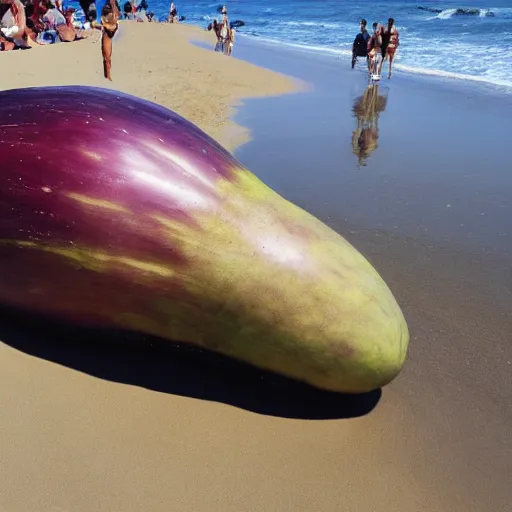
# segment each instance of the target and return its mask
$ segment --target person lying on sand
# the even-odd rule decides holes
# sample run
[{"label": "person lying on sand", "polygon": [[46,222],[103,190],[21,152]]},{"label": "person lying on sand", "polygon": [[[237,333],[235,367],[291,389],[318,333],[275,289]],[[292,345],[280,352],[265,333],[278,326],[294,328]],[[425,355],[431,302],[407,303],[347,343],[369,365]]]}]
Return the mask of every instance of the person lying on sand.
[{"label": "person lying on sand", "polygon": [[103,60],[104,73],[104,77],[112,82],[111,73],[112,41],[118,29],[119,25],[118,21],[120,14],[116,4],[115,0],[110,0],[102,9],[101,23],[102,35],[101,44]]},{"label": "person lying on sand", "polygon": [[[396,51],[399,45],[399,33],[395,26],[395,22],[393,18],[389,18],[387,27],[383,29],[382,37],[383,43],[382,47],[384,60],[389,60],[389,66],[388,79],[390,79],[392,75],[392,64],[394,57]],[[381,67],[382,69],[383,64],[382,62]]]}]

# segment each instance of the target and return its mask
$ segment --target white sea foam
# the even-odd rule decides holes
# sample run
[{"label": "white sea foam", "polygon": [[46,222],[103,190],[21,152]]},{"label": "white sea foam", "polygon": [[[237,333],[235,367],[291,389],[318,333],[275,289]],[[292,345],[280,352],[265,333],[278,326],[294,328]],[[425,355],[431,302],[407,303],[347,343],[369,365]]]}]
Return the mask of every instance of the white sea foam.
[{"label": "white sea foam", "polygon": [[435,18],[440,19],[448,19],[452,17],[456,12],[456,9],[447,9],[438,14]]},{"label": "white sea foam", "polygon": [[[429,66],[434,64],[434,62],[439,62],[443,58],[437,58],[429,59],[426,54],[423,58],[418,58],[414,64],[408,63],[398,52],[394,68],[403,72],[420,75],[425,75],[449,79],[463,80],[488,84],[505,88],[512,94],[512,81],[501,76],[491,69],[486,70],[480,75],[471,74],[471,69],[464,69],[464,66],[459,66],[459,71],[440,70]],[[270,38],[258,38],[258,40],[265,44],[285,46],[312,53],[319,53],[339,58],[348,58],[351,54],[351,50],[346,48],[336,48],[318,45],[310,45],[279,41],[281,40]],[[454,67],[461,63],[460,55],[468,54],[469,48],[461,44],[454,52],[455,53],[450,63]],[[488,56],[487,58],[494,58],[488,49],[482,49],[482,54]],[[437,43],[432,41],[432,46],[435,47]],[[243,36],[252,39],[251,36]],[[503,62],[503,67],[507,63]]]}]

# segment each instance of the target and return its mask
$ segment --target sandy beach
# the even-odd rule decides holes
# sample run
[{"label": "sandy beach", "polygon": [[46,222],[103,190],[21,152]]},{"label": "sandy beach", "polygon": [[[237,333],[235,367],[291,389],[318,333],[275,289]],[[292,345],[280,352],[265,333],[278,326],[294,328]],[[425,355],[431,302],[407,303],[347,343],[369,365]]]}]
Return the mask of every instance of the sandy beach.
[{"label": "sandy beach", "polygon": [[174,25],[125,22],[121,22],[119,32],[115,37],[113,55],[113,83],[106,81],[103,76],[99,31],[89,38],[78,42],[58,44],[50,47],[34,44],[31,50],[2,53],[1,65],[14,71],[0,74],[0,89],[40,86],[63,85],[86,85],[114,89],[149,100],[170,108],[199,126],[230,150],[249,140],[250,136],[245,128],[234,124],[229,118],[243,98],[277,95],[298,90],[300,84],[283,75],[271,72],[237,59],[225,59],[223,55],[205,50],[189,43],[190,40],[199,41],[213,48],[215,39],[213,35],[197,27],[178,24]]},{"label": "sandy beach", "polygon": [[[171,107],[215,137],[267,184],[341,233],[375,264],[402,306],[412,335],[409,357],[401,377],[379,392],[357,399],[324,393],[216,356],[143,337],[107,334],[36,323],[28,329],[25,317],[3,310],[0,320],[0,512],[178,511],[474,512],[507,510],[512,499],[509,482],[512,471],[512,243],[509,158],[498,133],[506,133],[512,114],[511,94],[469,84],[399,74],[379,87],[387,101],[378,118],[378,142],[361,163],[353,142],[360,102],[367,87],[362,69],[350,70],[348,62],[239,39],[234,60],[186,43],[191,38],[211,47],[210,37],[196,28],[124,24],[114,48],[112,87]],[[98,43],[86,42],[0,55],[15,71],[0,75],[0,88],[72,84],[104,85]],[[56,73],[44,63],[62,59],[73,64]],[[218,86],[219,66],[230,86]],[[287,95],[308,83],[308,93]],[[172,63],[165,57],[178,44]]]}]

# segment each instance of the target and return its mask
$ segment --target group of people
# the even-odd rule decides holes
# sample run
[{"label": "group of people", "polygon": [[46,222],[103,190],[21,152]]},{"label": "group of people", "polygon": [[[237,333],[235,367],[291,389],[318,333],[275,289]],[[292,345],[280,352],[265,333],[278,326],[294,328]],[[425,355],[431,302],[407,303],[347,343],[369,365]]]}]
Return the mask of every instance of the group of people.
[{"label": "group of people", "polygon": [[[139,21],[152,21],[154,13],[148,12],[148,0],[141,0],[138,4],[133,0],[129,0],[124,4],[122,14],[119,3],[115,0],[78,0],[84,14],[81,20],[77,20],[75,8],[69,7],[64,7],[61,0],[0,0],[0,52],[30,48],[34,44],[44,45],[59,42],[70,42],[89,37],[99,29],[101,33],[101,48],[102,52],[104,77],[111,81],[112,51],[112,41],[118,30],[120,19],[127,19]],[[176,5],[172,2],[169,12],[168,22],[173,23],[178,22]]]},{"label": "group of people", "polygon": [[[133,0],[127,0],[123,5],[122,11],[119,3],[116,0],[116,5],[119,12],[120,19],[142,22],[149,21],[149,22],[153,21],[154,13],[149,11],[147,0],[141,0],[138,4]],[[97,12],[99,6],[101,14],[103,4],[109,3],[104,0],[98,0],[97,2],[94,0],[79,0],[80,5],[84,13],[85,19],[92,23],[97,19]]]},{"label": "group of people", "polygon": [[399,33],[395,26],[395,22],[393,18],[389,18],[386,26],[376,22],[373,23],[373,32],[371,36],[367,30],[367,21],[363,18],[360,23],[360,32],[356,37],[353,43],[352,50],[352,68],[354,68],[358,57],[364,57],[367,61],[369,76],[374,80],[380,80],[382,69],[385,61],[389,62],[388,80],[392,75],[392,65],[395,53],[399,45]]},{"label": "group of people", "polygon": [[112,40],[117,31],[120,14],[119,7],[115,0],[104,0],[99,21],[95,19],[85,24],[76,20],[74,8],[64,8],[61,0],[0,0],[0,51],[5,51],[30,48],[34,44],[47,44],[57,42],[71,42],[88,37],[94,33],[95,29],[101,30],[101,44],[103,59],[104,77],[111,81],[110,73],[112,50]]},{"label": "group of people", "polygon": [[225,5],[219,10],[222,17],[220,22],[215,18],[208,26],[208,32],[213,30],[216,36],[216,44],[214,48],[214,51],[223,53],[228,56],[231,56],[236,36],[236,28],[231,26],[229,20],[226,6]]},{"label": "group of people", "polygon": [[64,8],[61,0],[0,0],[0,51],[5,51],[30,48],[31,43],[44,44],[55,42],[57,38],[61,41],[69,42],[89,37],[93,31],[76,23],[74,8]]}]

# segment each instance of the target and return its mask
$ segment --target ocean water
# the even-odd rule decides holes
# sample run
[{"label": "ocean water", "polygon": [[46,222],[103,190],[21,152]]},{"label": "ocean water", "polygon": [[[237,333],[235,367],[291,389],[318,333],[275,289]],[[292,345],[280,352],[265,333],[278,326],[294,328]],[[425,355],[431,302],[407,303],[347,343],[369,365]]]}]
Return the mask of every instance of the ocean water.
[{"label": "ocean water", "polygon": [[[238,30],[239,34],[277,44],[292,45],[310,51],[324,52],[340,57],[349,67],[351,46],[359,27],[358,22],[363,17],[367,19],[369,28],[374,21],[385,23],[389,17],[395,18],[401,44],[396,56],[396,68],[402,71],[453,77],[512,87],[512,0],[354,0],[232,0],[227,3],[230,20],[243,20],[246,25]],[[177,1],[175,1],[180,15],[186,16],[186,22],[206,26],[210,20],[219,15],[216,10],[220,3],[205,0]],[[149,8],[159,16],[167,14],[170,2],[161,0],[148,0]]]}]

